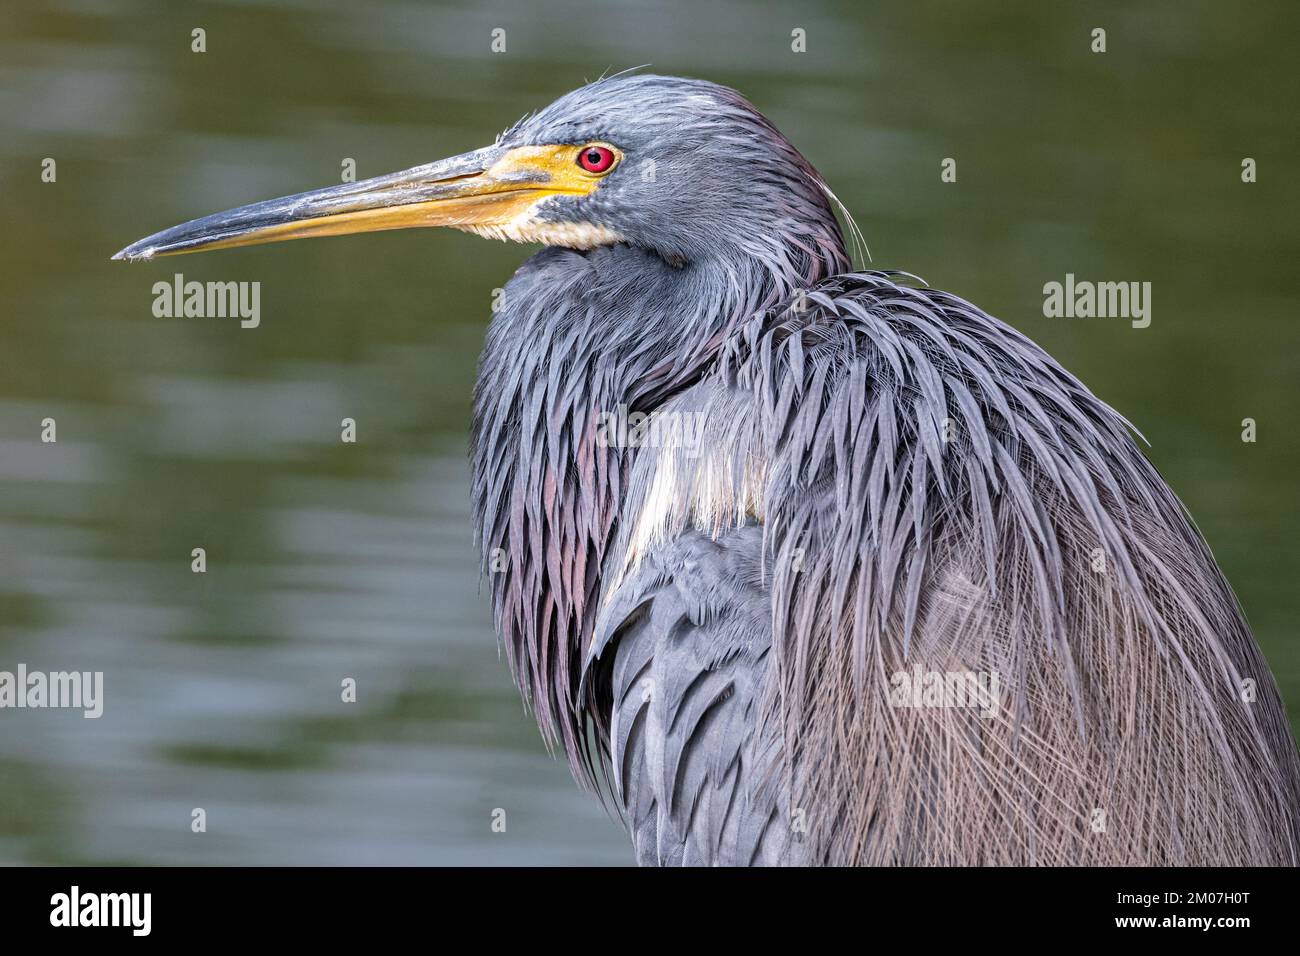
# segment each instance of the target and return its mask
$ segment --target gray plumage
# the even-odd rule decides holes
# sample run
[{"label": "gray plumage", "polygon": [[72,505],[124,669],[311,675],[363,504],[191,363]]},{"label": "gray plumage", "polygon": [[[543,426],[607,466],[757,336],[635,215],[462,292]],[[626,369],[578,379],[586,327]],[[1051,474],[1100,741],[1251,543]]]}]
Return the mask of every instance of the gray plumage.
[{"label": "gray plumage", "polygon": [[584,693],[610,707],[607,732],[611,782],[625,813],[639,863],[661,865],[715,864],[768,865],[799,860],[799,834],[792,830],[788,792],[781,786],[779,752],[774,734],[759,732],[762,690],[771,644],[771,625],[762,562],[762,529],[753,521],[714,535],[686,531],[641,564],[634,575],[622,583],[598,618]]},{"label": "gray plumage", "polygon": [[[643,863],[1044,864],[1296,864],[1300,769],[1277,689],[1230,589],[1180,502],[1137,448],[1126,422],[1026,337],[963,300],[895,274],[852,272],[829,192],[808,162],[737,93],[707,82],[625,75],[583,87],[504,133],[500,144],[616,142],[628,160],[591,196],[546,200],[540,214],[549,221],[601,224],[624,240],[586,250],[545,248],[510,280],[489,331],[475,396],[474,501],[497,626],[525,699],[584,781],[609,779]],[[890,706],[892,675],[912,670],[998,673],[1006,703],[988,718],[973,709]],[[707,436],[701,447],[608,447],[597,440],[599,415],[616,410],[700,415]]]}]

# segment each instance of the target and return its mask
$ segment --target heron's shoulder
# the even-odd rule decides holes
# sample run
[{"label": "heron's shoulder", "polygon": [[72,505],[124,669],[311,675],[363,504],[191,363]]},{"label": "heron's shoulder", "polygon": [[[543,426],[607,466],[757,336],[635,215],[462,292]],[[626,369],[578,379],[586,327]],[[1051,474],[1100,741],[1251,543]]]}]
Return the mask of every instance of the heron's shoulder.
[{"label": "heron's shoulder", "polygon": [[864,272],[839,275],[794,293],[778,306],[744,322],[721,348],[715,370],[720,380],[755,397],[770,419],[768,429],[785,429],[797,408],[830,403],[829,415],[801,415],[803,422],[830,426],[853,405],[877,409],[898,421],[901,433],[919,441],[932,425],[958,424],[973,437],[967,449],[979,451],[990,437],[1035,431],[1055,446],[1062,422],[1093,440],[1127,449],[1133,426],[1027,335],[959,296],[929,286],[907,273]]},{"label": "heron's shoulder", "polygon": [[861,360],[879,364],[886,385],[911,374],[925,374],[925,367],[980,375],[982,370],[1003,378],[1068,380],[1071,387],[1088,391],[1051,356],[1024,333],[959,296],[929,286],[915,276],[899,272],[859,272],[833,276],[805,289],[796,290],[777,306],[744,322],[730,337],[721,352],[718,366],[722,375],[738,375],[749,381],[759,365],[771,374],[798,373],[823,361],[844,367]]},{"label": "heron's shoulder", "polygon": [[[945,489],[976,475],[987,496],[996,496],[1007,488],[1000,472],[1019,462],[1053,476],[1086,472],[1094,456],[1105,453],[1146,479],[1146,468],[1125,420],[1025,335],[955,295],[910,282],[898,274],[860,273],[837,276],[792,296],[786,302],[745,322],[724,342],[712,373],[662,407],[637,455],[628,488],[622,546],[615,551],[629,568],[652,548],[691,527],[713,532],[753,519],[766,522],[772,517],[772,483],[844,505],[849,491],[870,476],[871,511],[880,512],[876,497],[931,476]],[[885,470],[905,469],[893,484],[884,480]]]}]

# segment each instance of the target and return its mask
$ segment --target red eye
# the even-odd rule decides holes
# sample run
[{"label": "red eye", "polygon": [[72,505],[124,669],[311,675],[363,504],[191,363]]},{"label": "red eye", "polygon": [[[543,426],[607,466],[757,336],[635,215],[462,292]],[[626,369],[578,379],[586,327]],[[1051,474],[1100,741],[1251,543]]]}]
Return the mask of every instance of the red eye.
[{"label": "red eye", "polygon": [[578,155],[578,165],[583,169],[592,173],[602,173],[608,171],[613,165],[615,161],[615,155],[611,149],[603,146],[590,145],[583,148]]}]

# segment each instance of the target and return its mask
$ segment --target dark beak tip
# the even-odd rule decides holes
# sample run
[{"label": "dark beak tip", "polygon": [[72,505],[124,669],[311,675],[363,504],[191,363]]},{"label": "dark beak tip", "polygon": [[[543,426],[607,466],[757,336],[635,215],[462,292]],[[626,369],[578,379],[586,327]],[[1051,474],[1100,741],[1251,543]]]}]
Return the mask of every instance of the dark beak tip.
[{"label": "dark beak tip", "polygon": [[110,257],[110,261],[127,261],[131,262],[151,259],[153,255],[152,249],[146,248],[140,249],[141,243],[135,243],[124,248]]}]

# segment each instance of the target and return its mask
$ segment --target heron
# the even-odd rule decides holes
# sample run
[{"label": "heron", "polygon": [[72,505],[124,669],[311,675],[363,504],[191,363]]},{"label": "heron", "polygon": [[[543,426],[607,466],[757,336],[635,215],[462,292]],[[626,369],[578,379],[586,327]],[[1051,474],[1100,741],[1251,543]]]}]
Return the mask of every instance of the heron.
[{"label": "heron", "polygon": [[310,237],[435,225],[541,247],[510,278],[490,317],[474,395],[471,452],[473,519],[499,644],[548,745],[564,754],[578,782],[614,804],[642,865],[1295,865],[1300,851],[1300,763],[1278,688],[1234,593],[1184,506],[1141,450],[1136,429],[1018,329],[906,273],[854,267],[860,231],[813,164],[739,92],[713,82],[632,72],[585,84],[511,126],[489,146],[393,174],[250,204],[163,230],[114,255],[129,260]]}]

